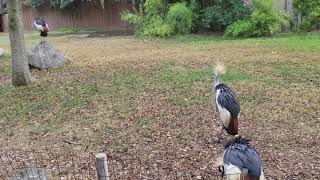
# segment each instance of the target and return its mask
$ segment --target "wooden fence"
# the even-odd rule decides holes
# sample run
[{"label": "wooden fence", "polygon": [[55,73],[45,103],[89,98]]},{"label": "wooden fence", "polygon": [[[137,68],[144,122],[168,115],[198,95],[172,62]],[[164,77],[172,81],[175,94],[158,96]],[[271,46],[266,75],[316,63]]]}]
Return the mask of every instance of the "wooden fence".
[{"label": "wooden fence", "polygon": [[128,10],[132,9],[132,5],[130,0],[120,0],[118,1],[106,1],[105,8],[103,9],[100,8],[92,2],[85,2],[77,3],[76,7],[72,9],[61,10],[57,10],[49,7],[41,7],[36,9],[29,7],[24,7],[23,12],[24,30],[28,31],[33,29],[32,27],[33,19],[38,16],[44,17],[48,22],[49,26],[51,30],[55,30],[59,28],[76,28],[102,30],[122,30],[128,27],[128,23],[121,21],[121,11]]},{"label": "wooden fence", "polygon": [[294,9],[293,4],[293,0],[274,0],[274,7],[280,11],[287,12],[292,21],[293,25],[297,26],[302,24],[303,20],[302,15],[297,12]]}]

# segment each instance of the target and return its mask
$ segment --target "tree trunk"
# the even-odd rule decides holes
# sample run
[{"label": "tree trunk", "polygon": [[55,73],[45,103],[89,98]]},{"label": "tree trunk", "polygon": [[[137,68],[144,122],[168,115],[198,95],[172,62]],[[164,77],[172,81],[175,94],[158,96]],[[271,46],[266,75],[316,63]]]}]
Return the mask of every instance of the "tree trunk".
[{"label": "tree trunk", "polygon": [[18,86],[27,85],[31,83],[31,76],[28,64],[26,53],[25,41],[24,38],[22,20],[22,12],[20,0],[10,0],[8,1],[9,29],[9,33],[11,49],[12,63],[12,82],[14,86]]}]

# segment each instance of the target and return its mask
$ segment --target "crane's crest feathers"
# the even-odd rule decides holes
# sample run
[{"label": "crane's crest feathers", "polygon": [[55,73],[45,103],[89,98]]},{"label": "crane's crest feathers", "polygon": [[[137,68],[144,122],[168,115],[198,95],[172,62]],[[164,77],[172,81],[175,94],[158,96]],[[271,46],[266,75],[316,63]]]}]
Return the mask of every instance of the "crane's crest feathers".
[{"label": "crane's crest feathers", "polygon": [[223,65],[222,65],[218,63],[215,68],[214,71],[215,75],[213,85],[213,87],[215,87],[221,83],[221,75],[224,74],[224,69]]},{"label": "crane's crest feathers", "polygon": [[214,71],[216,76],[219,75],[224,74],[225,73],[225,69],[223,65],[219,63],[218,63],[215,68]]}]

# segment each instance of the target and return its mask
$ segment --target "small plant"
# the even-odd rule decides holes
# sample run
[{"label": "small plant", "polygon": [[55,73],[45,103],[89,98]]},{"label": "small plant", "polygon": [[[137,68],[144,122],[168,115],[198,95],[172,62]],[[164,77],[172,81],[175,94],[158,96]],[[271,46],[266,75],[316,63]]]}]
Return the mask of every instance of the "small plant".
[{"label": "small plant", "polygon": [[254,12],[247,18],[236,22],[229,26],[228,27],[225,32],[225,36],[236,37],[253,37],[270,36],[276,32],[280,28],[282,24],[288,24],[288,18],[286,14],[279,12],[273,8],[272,0],[253,0]]},{"label": "small plant", "polygon": [[190,8],[187,7],[185,3],[177,3],[172,6],[169,9],[167,17],[167,21],[169,25],[173,30],[175,34],[185,34],[190,32],[194,26],[193,22],[194,16],[194,15]]}]

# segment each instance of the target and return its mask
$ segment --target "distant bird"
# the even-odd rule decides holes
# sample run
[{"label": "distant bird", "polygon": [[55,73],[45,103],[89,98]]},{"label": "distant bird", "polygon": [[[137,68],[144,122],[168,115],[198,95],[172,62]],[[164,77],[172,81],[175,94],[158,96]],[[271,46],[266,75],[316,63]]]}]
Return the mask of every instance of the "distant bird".
[{"label": "distant bird", "polygon": [[242,179],[249,180],[264,180],[264,176],[261,159],[258,153],[254,147],[250,144],[248,139],[243,138],[239,136],[227,142],[224,147],[223,160],[223,165],[219,167],[219,171],[223,174],[221,175],[226,177],[231,180],[238,180]]},{"label": "distant bird", "polygon": [[[43,17],[38,17],[34,19],[34,25],[36,29],[40,31],[40,36],[45,37],[49,36],[48,35],[49,30],[49,26],[48,25]],[[43,42],[42,40],[41,42]]]},{"label": "distant bird", "polygon": [[224,129],[226,130],[228,134],[233,135],[237,135],[238,133],[239,116],[240,110],[240,105],[235,94],[230,87],[229,87],[225,84],[221,83],[221,75],[223,72],[223,68],[222,66],[218,64],[215,69],[215,76],[214,80],[213,87],[215,94],[215,99],[216,109],[218,112],[220,116],[223,125],[220,134],[218,138],[219,143]]}]

